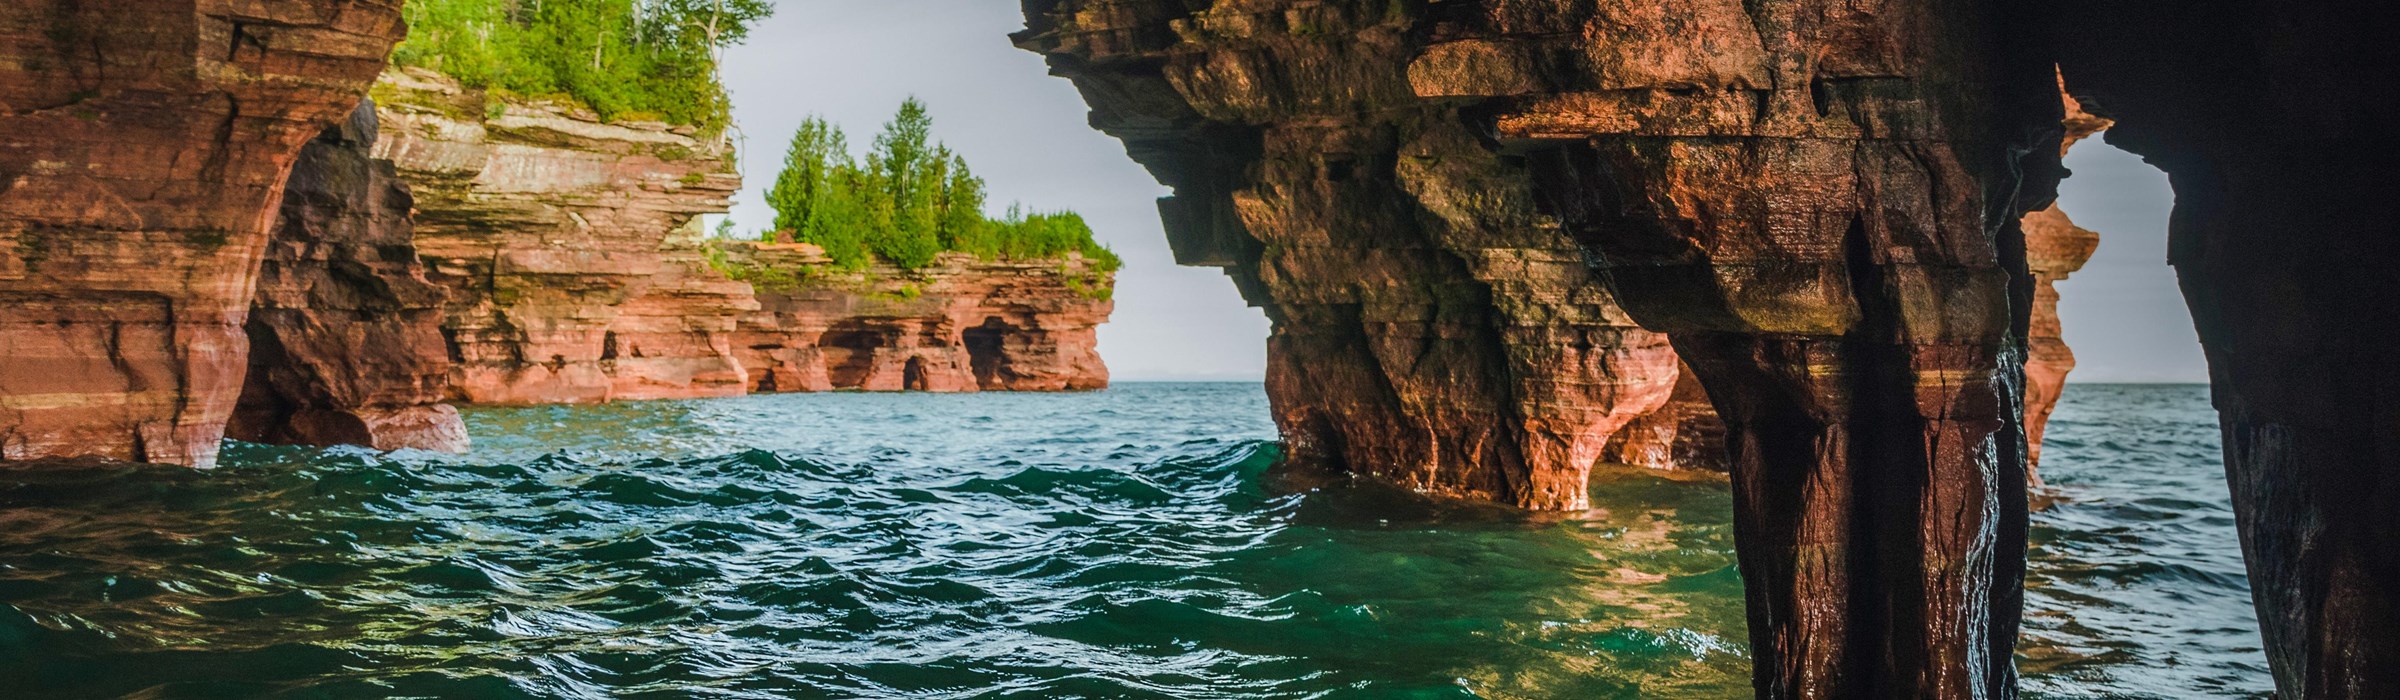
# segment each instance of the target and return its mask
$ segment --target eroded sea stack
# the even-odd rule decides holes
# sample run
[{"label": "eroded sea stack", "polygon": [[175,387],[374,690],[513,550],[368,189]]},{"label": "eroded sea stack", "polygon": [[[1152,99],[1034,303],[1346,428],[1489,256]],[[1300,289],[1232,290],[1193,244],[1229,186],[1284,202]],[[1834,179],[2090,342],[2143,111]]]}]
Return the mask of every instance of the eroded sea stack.
[{"label": "eroded sea stack", "polygon": [[[2058,307],[2060,296],[2055,285],[2081,269],[2098,250],[2099,234],[2078,225],[2056,203],[2027,215],[2023,223],[2027,265],[2036,285],[2028,337],[2028,352],[2025,362],[2025,429],[2029,445],[2028,458],[2030,479],[2039,484],[2038,470],[2044,434],[2050,417],[2065,389],[2067,377],[2076,367],[2076,357],[2064,338]],[[2080,141],[2108,129],[2111,121],[2085,112],[2071,94],[2063,98],[2066,116],[2062,123],[2065,132],[2059,152],[2062,158]]]},{"label": "eroded sea stack", "polygon": [[[2032,294],[2017,217],[2047,202],[2056,167],[2057,90],[2049,64],[2003,28],[2016,20],[1983,3],[1928,1],[1858,11],[1804,2],[1124,2],[1033,0],[1021,40],[1079,86],[1094,109],[1093,120],[1177,192],[1161,209],[1184,261],[1222,263],[1279,325],[1269,387],[1293,450],[1424,489],[1551,508],[1575,504],[1605,436],[1568,460],[1508,461],[1550,438],[1542,429],[1602,437],[1670,397],[1680,355],[1724,418],[1762,697],[2002,697],[2010,693],[2026,520],[2021,359]],[[1511,390],[1521,380],[1538,387],[1619,384],[1578,404]],[[1552,409],[1604,407],[1611,420],[1551,423]],[[1541,294],[1589,287],[1589,313]],[[1490,265],[1531,259],[1557,268]],[[1530,343],[1508,332],[1544,328]]]},{"label": "eroded sea stack", "polygon": [[302,146],[351,111],[401,32],[398,0],[296,0],[165,2],[154,0],[23,0],[0,5],[0,359],[0,459],[79,455],[198,465],[212,464],[244,379],[247,346],[243,326],[258,265],[287,172]]},{"label": "eroded sea stack", "polygon": [[980,261],[954,253],[919,271],[878,265],[862,271],[839,270],[811,247],[708,240],[698,217],[726,212],[741,183],[728,142],[662,123],[607,122],[573,105],[498,96],[419,68],[387,72],[375,88],[383,124],[376,154],[394,161],[416,195],[416,247],[430,268],[430,278],[450,291],[441,327],[455,362],[450,392],[462,402],[491,404],[588,403],[616,400],[739,396],[747,393],[857,389],[887,391],[1082,390],[1105,387],[1107,373],[1095,350],[1096,327],[1106,320],[1114,277],[1077,259]]}]

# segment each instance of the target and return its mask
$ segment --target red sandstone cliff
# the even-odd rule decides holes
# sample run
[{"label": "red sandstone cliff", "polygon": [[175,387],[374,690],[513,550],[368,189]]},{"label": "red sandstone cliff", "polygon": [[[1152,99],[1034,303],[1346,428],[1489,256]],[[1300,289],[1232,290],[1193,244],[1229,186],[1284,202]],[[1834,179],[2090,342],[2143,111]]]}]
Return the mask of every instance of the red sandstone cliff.
[{"label": "red sandstone cliff", "polygon": [[1404,80],[1418,17],[1401,3],[1217,3],[1197,11],[1182,3],[1031,2],[1020,45],[1048,56],[1054,71],[1075,81],[1093,108],[1093,125],[1125,141],[1129,153],[1176,193],[1159,206],[1180,263],[1224,268],[1247,298],[1273,321],[1266,383],[1294,464],[1329,467],[1390,480],[1423,491],[1551,509],[1580,508],[1587,502],[1587,474],[1618,427],[1665,404],[1676,382],[1677,364],[1664,336],[1641,329],[1621,311],[1605,281],[1588,273],[1583,251],[1535,208],[1526,176],[1461,118],[1460,101],[1422,100]]},{"label": "red sandstone cliff", "polygon": [[246,326],[251,345],[247,378],[227,435],[246,441],[320,445],[351,444],[386,450],[408,448],[463,452],[469,441],[457,410],[445,404],[452,367],[440,331],[446,291],[428,281],[411,241],[411,196],[391,163],[368,155],[377,130],[373,105],[361,104],[350,118],[305,146],[286,187],[277,225],[267,247]]},{"label": "red sandstone cliff", "polygon": [[838,270],[814,245],[717,242],[723,266],[756,285],[762,309],[744,317],[735,338],[757,393],[855,389],[875,391],[1076,391],[1106,388],[1109,374],[1096,349],[1096,330],[1112,310],[1113,275],[1074,255],[1062,260],[981,260],[964,253],[944,253],[929,267],[911,272],[883,266],[856,272]]},{"label": "red sandstone cliff", "polygon": [[0,460],[79,455],[206,466],[212,463],[245,374],[247,344],[242,326],[284,178],[302,146],[351,111],[401,32],[398,0],[287,0],[167,2],[152,0],[19,0],[0,5],[0,200],[0,400]]},{"label": "red sandstone cliff", "polygon": [[427,71],[408,69],[386,73],[376,89],[383,122],[375,154],[395,162],[417,195],[416,243],[431,268],[430,278],[451,291],[444,329],[456,361],[453,390],[460,400],[477,403],[524,404],[741,395],[749,383],[730,338],[740,317],[758,308],[747,286],[721,277],[702,264],[697,216],[726,211],[739,183],[727,145],[661,124],[605,122],[572,107],[525,101],[503,101]]},{"label": "red sandstone cliff", "polygon": [[[433,73],[407,69],[386,74],[376,88],[384,121],[375,153],[394,160],[417,194],[416,243],[435,280],[451,292],[442,328],[456,361],[451,390],[462,402],[538,403],[733,396],[752,392],[860,388],[880,390],[1078,390],[1105,387],[1107,374],[1094,349],[1096,327],[1109,313],[1110,276],[1073,261],[983,262],[952,254],[928,270],[844,273],[796,248],[706,241],[696,217],[725,211],[739,183],[726,146],[665,124],[607,124],[570,107],[494,99]],[[808,276],[808,284],[755,287],[725,274],[758,267]]]},{"label": "red sandstone cliff", "polygon": [[[2075,225],[2056,203],[2026,216],[2023,222],[2027,263],[2035,283],[2035,296],[2028,339],[2029,350],[2026,362],[2025,430],[2029,444],[2029,468],[2038,467],[2046,424],[2064,390],[2067,377],[2076,365],[2075,355],[2065,342],[2057,311],[2060,296],[2054,285],[2082,268],[2097,250],[2099,234]],[[2079,141],[2107,129],[2111,121],[2086,113],[2070,95],[2065,102],[2064,138],[2059,150],[2062,157]],[[2039,484],[2038,471],[2031,471],[2033,483]]]},{"label": "red sandstone cliff", "polygon": [[[1083,90],[1097,128],[1117,136],[1176,193],[1161,209],[1185,262],[1223,265],[1277,324],[1269,390],[1296,458],[1328,458],[1423,489],[1552,508],[1580,502],[1582,468],[1611,431],[1669,398],[1679,354],[1723,415],[1761,697],[2007,697],[2027,514],[2015,358],[2033,296],[2017,237],[2021,203],[2042,203],[2059,171],[2034,125],[2057,114],[2052,72],[1991,5],[1967,0],[1848,5],[1805,2],[1463,0],[1445,3],[1043,0],[1026,3],[1029,31],[1019,37]],[[1566,273],[1492,266],[1495,252],[1537,252]],[[1606,294],[1608,314],[1560,310],[1582,286]],[[1525,385],[1602,387],[1563,402]],[[1592,452],[1544,450],[1542,444],[1590,444]]]},{"label": "red sandstone cliff", "polygon": [[1501,147],[1527,154],[1535,190],[1611,280],[1631,318],[1669,335],[1725,419],[1759,697],[2011,698],[2027,518],[2018,357],[2033,296],[2018,242],[2025,205],[2045,202],[2060,170],[2038,124],[2058,117],[2054,73],[2024,32],[2010,32],[1999,3],[1941,0],[1855,5],[1788,0],[1567,2],[1457,2],[1435,13],[1425,49],[1406,69],[1419,96],[1478,99]]}]

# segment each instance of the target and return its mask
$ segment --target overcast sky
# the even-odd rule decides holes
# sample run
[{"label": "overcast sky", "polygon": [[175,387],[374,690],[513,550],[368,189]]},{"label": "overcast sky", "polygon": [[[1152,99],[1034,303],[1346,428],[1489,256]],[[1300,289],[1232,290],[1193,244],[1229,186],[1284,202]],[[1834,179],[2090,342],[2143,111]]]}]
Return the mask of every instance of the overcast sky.
[{"label": "overcast sky", "polygon": [[[1049,76],[1041,57],[1012,47],[1006,35],[1023,27],[1018,3],[1004,0],[780,0],[777,14],[726,55],[725,75],[744,137],[742,165],[747,184],[732,215],[742,232],[765,228],[773,218],[763,199],[790,135],[812,113],[845,128],[859,149],[911,94],[929,104],[937,137],[959,152],[989,184],[994,208],[1018,200],[1035,209],[1075,209],[1127,261],[1118,278],[1116,313],[1100,333],[1100,350],[1118,380],[1257,380],[1263,375],[1266,320],[1240,300],[1232,285],[1215,269],[1173,266],[1153,203],[1167,191],[1124,155],[1121,144],[1087,127],[1085,103],[1067,81]],[[2080,224],[2104,234],[2096,260],[2061,287],[2066,338],[2083,361],[2076,382],[2205,381],[2205,367],[2165,256],[2165,220],[2171,198],[2164,176],[2133,157],[2094,141],[2079,146],[2068,161],[2076,176],[2065,189],[2065,207]]]}]

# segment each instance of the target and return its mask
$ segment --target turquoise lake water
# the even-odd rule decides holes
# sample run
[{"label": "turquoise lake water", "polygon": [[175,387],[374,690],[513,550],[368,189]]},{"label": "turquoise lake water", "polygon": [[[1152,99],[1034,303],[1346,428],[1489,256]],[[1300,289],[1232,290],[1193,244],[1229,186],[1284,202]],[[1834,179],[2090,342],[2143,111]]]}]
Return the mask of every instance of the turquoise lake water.
[{"label": "turquoise lake water", "polygon": [[[1749,696],[1739,578],[1734,568],[1729,495],[1723,479],[1609,470],[1597,481],[1592,512],[1541,516],[1430,502],[1372,488],[1283,493],[1266,474],[1279,453],[1257,384],[1127,384],[1096,394],[834,394],[468,411],[478,451],[464,457],[233,445],[215,472],[129,466],[0,470],[0,698],[1732,698]],[[2022,666],[2030,698],[2258,698],[2269,688],[2232,525],[2205,387],[2073,386],[2054,424],[2044,470],[2053,487],[2037,522]]]}]

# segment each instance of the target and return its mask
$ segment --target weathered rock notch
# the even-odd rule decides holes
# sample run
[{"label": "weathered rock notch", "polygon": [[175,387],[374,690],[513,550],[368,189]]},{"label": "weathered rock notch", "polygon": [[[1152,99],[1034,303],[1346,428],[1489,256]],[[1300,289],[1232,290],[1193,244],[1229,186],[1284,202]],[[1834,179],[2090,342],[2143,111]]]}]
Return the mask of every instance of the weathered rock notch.
[{"label": "weathered rock notch", "polygon": [[252,300],[252,285],[285,178],[302,146],[351,111],[401,32],[398,0],[293,0],[162,2],[151,0],[21,0],[0,9],[0,158],[0,358],[0,460],[74,455],[210,466],[242,385],[248,347],[242,323]]},{"label": "weathered rock notch", "polygon": [[377,132],[374,105],[362,102],[349,119],[327,130],[303,149],[285,188],[278,223],[265,251],[246,328],[250,342],[247,377],[227,437],[254,442],[318,445],[354,444],[385,450],[412,448],[457,452],[466,450],[469,440],[458,412],[443,401],[448,392],[451,367],[440,330],[446,291],[428,281],[411,240],[411,196],[391,163],[368,155]]},{"label": "weathered rock notch", "polygon": [[1588,472],[1619,427],[1666,404],[1677,380],[1677,362],[1664,336],[1640,328],[1620,310],[1605,281],[1588,273],[1582,250],[1535,208],[1527,177],[1461,117],[1471,100],[1428,100],[1411,91],[1402,71],[1419,46],[1418,14],[1408,2],[1224,3],[1029,2],[1021,46],[1048,56],[1054,72],[1074,80],[1093,108],[1093,126],[1125,141],[1129,153],[1176,193],[1159,204],[1179,263],[1224,268],[1248,301],[1271,318],[1267,388],[1293,464],[1326,466],[1389,480],[1418,490],[1546,509],[1583,508]]}]

